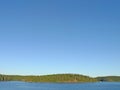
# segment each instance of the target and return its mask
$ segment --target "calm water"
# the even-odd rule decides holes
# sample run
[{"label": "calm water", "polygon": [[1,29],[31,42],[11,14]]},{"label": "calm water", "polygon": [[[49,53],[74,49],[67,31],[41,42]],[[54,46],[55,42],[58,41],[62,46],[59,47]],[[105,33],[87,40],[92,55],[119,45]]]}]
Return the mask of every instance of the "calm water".
[{"label": "calm water", "polygon": [[90,83],[76,83],[72,84],[72,83],[70,84],[64,83],[65,84],[61,83],[33,83],[19,82],[15,82],[11,81],[13,82],[0,82],[0,90],[120,90],[120,83],[114,82],[115,83],[111,82],[113,83],[108,82],[104,82]]}]

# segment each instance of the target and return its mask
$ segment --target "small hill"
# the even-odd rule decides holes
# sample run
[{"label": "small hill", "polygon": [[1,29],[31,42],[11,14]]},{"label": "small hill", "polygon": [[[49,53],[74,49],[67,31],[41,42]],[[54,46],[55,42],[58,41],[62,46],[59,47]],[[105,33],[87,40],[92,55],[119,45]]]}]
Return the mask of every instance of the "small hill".
[{"label": "small hill", "polygon": [[[76,74],[54,74],[52,75],[48,75],[40,76],[34,77],[36,76],[31,77],[29,76],[27,77],[32,79],[31,80],[31,81],[40,82],[93,82],[97,80],[93,78],[91,78],[87,76]],[[26,79],[26,81],[29,80],[30,80],[30,79]]]},{"label": "small hill", "polygon": [[0,77],[1,79],[0,80],[3,81],[9,81],[7,80],[12,81],[19,81],[34,82],[93,82],[97,81],[97,80],[88,76],[76,74],[54,74],[52,75],[35,76],[23,76],[9,75],[1,75]]},{"label": "small hill", "polygon": [[115,82],[120,82],[120,76],[107,76],[103,77],[98,77],[96,78],[98,81],[102,81]]}]

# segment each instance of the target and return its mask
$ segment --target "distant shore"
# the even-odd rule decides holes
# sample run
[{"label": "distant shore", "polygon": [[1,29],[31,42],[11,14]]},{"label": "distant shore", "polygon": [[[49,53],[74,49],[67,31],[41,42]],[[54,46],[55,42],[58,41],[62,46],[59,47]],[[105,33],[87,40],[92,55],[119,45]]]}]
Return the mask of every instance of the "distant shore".
[{"label": "distant shore", "polygon": [[50,83],[48,82],[59,83],[76,83],[91,82],[104,82],[102,81],[111,82],[120,82],[120,76],[112,76],[98,77],[93,78],[85,75],[77,74],[55,74],[49,75],[35,76],[31,76],[27,75],[29,76],[15,75],[6,75],[0,74],[0,81],[17,81],[32,82],[46,82]]}]

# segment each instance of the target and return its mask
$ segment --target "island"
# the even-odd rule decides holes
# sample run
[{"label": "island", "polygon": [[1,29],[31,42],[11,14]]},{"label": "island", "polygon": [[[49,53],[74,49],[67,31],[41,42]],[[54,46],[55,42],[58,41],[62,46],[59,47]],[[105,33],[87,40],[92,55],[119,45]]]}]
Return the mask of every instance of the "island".
[{"label": "island", "polygon": [[61,83],[74,83],[89,82],[101,82],[105,81],[110,82],[120,82],[120,76],[113,76],[99,77],[93,77],[95,78],[84,75],[78,74],[58,74],[44,75],[35,76],[35,75],[24,76],[20,75],[6,75],[0,74],[0,81],[17,81],[32,82],[53,82],[58,83],[56,82]]}]

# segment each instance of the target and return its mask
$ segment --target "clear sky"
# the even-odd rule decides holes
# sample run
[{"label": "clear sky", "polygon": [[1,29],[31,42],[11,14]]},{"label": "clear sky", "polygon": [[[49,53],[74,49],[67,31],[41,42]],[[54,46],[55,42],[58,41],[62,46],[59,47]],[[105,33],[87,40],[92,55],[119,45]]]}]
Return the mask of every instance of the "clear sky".
[{"label": "clear sky", "polygon": [[120,0],[0,0],[0,73],[9,74],[33,75],[49,74],[58,73],[75,73],[88,75],[92,76],[109,75],[120,75]]}]

